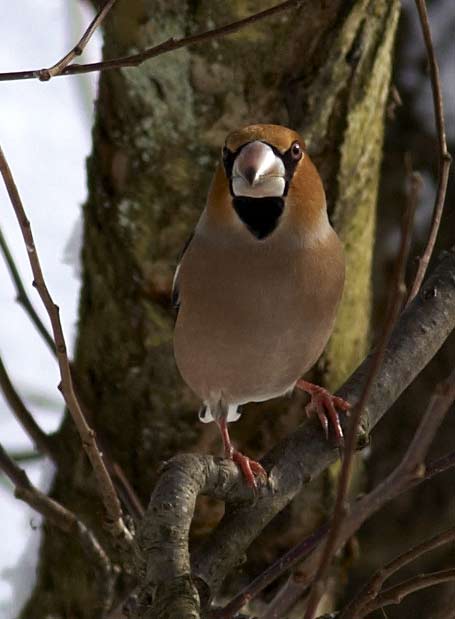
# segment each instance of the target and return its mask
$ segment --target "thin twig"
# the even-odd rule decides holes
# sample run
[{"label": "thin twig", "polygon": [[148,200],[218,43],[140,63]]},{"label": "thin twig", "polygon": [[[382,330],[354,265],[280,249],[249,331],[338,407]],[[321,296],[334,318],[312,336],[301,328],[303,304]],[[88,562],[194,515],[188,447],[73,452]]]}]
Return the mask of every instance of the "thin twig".
[{"label": "thin twig", "polygon": [[385,581],[403,567],[419,558],[424,554],[441,546],[449,543],[455,541],[455,526],[414,547],[403,553],[377,571],[347,606],[343,610],[339,619],[359,619],[365,614],[364,609],[376,599],[382,588]]},{"label": "thin twig", "polygon": [[[323,538],[329,529],[329,523],[325,523],[306,538],[293,547],[275,562],[241,591],[222,609],[216,611],[213,615],[213,619],[230,619],[242,606],[256,597],[266,587],[306,557]],[[429,480],[435,476],[455,466],[455,451],[429,463],[426,467],[426,471],[424,477],[411,480],[407,486],[403,488],[403,492],[413,489],[417,485]],[[281,604],[287,593],[287,589],[291,590],[290,599],[294,600],[293,593],[293,577],[291,576],[288,581],[279,592],[273,602],[279,605],[276,615],[270,603],[268,610],[272,614],[266,615],[267,619],[276,619],[282,616]],[[301,593],[300,585],[298,597]]]},{"label": "thin twig", "polygon": [[143,504],[135,491],[121,466],[117,462],[111,461],[109,457],[107,462],[109,469],[113,474],[117,480],[116,486],[131,516],[135,518],[137,522],[141,520],[145,512]]},{"label": "thin twig", "polygon": [[222,609],[217,611],[213,615],[213,619],[231,619],[245,604],[253,599],[267,586],[275,580],[283,573],[292,567],[306,556],[318,545],[328,532],[330,524],[326,523],[320,527],[298,544],[292,548],[270,566],[243,589]]},{"label": "thin twig", "polygon": [[73,388],[70,366],[66,350],[66,346],[60,319],[58,306],[54,303],[45,283],[30,224],[25,212],[20,196],[2,149],[0,148],[0,171],[17,218],[24,241],[34,279],[33,284],[36,288],[47,311],[52,327],[61,379],[61,390],[66,403],[80,435],[83,446],[91,463],[98,482],[99,489],[107,514],[109,527],[114,535],[123,538],[126,542],[131,542],[131,535],[123,520],[121,505],[97,444],[94,432],[87,423]]},{"label": "thin twig", "polygon": [[[344,543],[354,535],[364,522],[388,502],[418,484],[455,465],[455,453],[450,454],[430,464],[426,473],[424,462],[426,454],[443,419],[455,398],[455,369],[448,379],[439,384],[405,454],[400,463],[389,476],[374,488],[371,492],[349,506],[348,513],[341,525],[335,551],[342,547]],[[294,582],[286,585],[286,596],[278,592],[279,605],[273,601],[261,619],[273,619],[282,617],[295,603],[312,580],[314,575],[318,570],[324,549],[318,549],[299,566],[299,576]]]},{"label": "thin twig", "polygon": [[[16,299],[22,306],[42,337],[55,358],[57,357],[54,340],[35,311],[26,291],[18,269],[7,243],[0,228],[0,248],[2,251],[16,289],[17,295]],[[102,445],[105,463],[111,475],[113,473],[118,481],[117,490],[121,495],[123,501],[132,514],[138,519],[143,515],[144,509],[141,502],[120,466],[116,463],[111,461],[106,445]],[[77,376],[74,366],[70,364],[73,386],[79,401],[81,403],[80,391],[78,385]],[[90,421],[94,419],[94,417],[84,404],[85,417]]]},{"label": "thin twig", "polygon": [[[88,64],[71,64],[65,67],[59,75],[71,75],[129,67],[135,67],[150,59],[166,53],[192,45],[202,43],[212,39],[221,38],[237,32],[242,29],[261,20],[283,12],[301,4],[303,0],[286,0],[286,1],[245,18],[217,28],[197,34],[178,39],[171,38],[153,47],[136,54]],[[39,69],[13,72],[0,73],[0,81],[5,81],[31,79],[38,79],[46,82],[50,77],[46,69]]]},{"label": "thin twig", "polygon": [[43,81],[47,81],[53,77],[60,75],[69,64],[78,56],[82,55],[83,51],[96,30],[97,30],[117,0],[108,0],[92,21],[77,44],[67,54],[51,67],[41,70],[42,76],[39,78]]},{"label": "thin twig", "polygon": [[363,617],[377,609],[390,605],[400,604],[403,599],[409,595],[417,591],[440,584],[451,581],[455,581],[455,568],[454,568],[427,574],[421,574],[396,585],[384,591],[363,609],[362,616]]},{"label": "thin twig", "polygon": [[319,601],[323,593],[324,581],[327,575],[331,561],[337,547],[338,537],[347,508],[346,502],[355,452],[358,432],[362,414],[370,396],[372,388],[383,362],[388,342],[400,311],[406,293],[405,278],[405,270],[411,243],[412,225],[418,192],[418,177],[413,175],[412,192],[411,197],[408,201],[403,215],[401,243],[396,265],[393,285],[386,317],[378,345],[372,359],[370,368],[360,400],[353,408],[349,422],[347,435],[332,520],[330,529],[321,559],[309,597],[304,619],[312,619],[315,615]]},{"label": "thin twig", "polygon": [[432,40],[425,0],[415,0],[421,24],[429,64],[434,106],[435,117],[439,146],[438,175],[438,183],[429,235],[424,252],[419,261],[418,269],[406,304],[409,304],[419,291],[435,246],[444,206],[451,162],[451,156],[448,151],[446,138],[442,91],[438,65]]},{"label": "thin twig", "polygon": [[55,450],[51,440],[47,434],[39,426],[30,412],[26,407],[13,385],[0,356],[0,387],[9,406],[14,415],[30,438],[38,451],[49,456],[51,459],[55,460]]},{"label": "thin twig", "polygon": [[106,608],[110,606],[117,569],[112,565],[108,556],[94,535],[75,514],[53,499],[44,494],[32,484],[25,471],[19,467],[9,456],[0,443],[0,468],[7,476],[15,486],[15,496],[26,503],[59,529],[68,534],[76,534],[79,538],[84,551],[88,556],[90,562],[95,564],[100,572],[100,581],[103,593],[103,598],[106,604]]},{"label": "thin twig", "polygon": [[17,292],[16,300],[24,309],[49,348],[54,356],[56,355],[55,344],[52,337],[35,310],[28,296],[11,252],[0,227],[0,249],[1,249],[6,263]]}]

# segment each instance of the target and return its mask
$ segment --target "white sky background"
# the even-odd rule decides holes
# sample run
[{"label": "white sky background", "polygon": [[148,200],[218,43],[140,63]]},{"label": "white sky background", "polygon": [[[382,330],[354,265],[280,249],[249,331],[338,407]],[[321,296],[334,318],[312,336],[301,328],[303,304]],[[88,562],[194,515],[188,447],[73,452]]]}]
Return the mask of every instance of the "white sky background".
[{"label": "white sky background", "polygon": [[[85,158],[90,151],[93,95],[97,76],[83,77],[60,77],[43,84],[37,81],[0,82],[0,142],[8,159],[29,216],[49,289],[59,307],[70,353],[73,345],[79,287],[74,268],[63,263],[64,250],[80,214],[80,207],[86,196]],[[78,0],[22,0],[10,2],[0,0],[0,72],[50,66],[71,48],[91,18],[88,8]],[[16,387],[44,429],[53,431],[59,423],[62,407],[61,399],[56,387],[59,381],[56,364],[20,306],[14,302],[15,290],[0,256],[0,353]],[[39,538],[39,517],[12,496],[11,486],[0,475],[0,519],[2,530],[0,541],[0,619],[15,619],[33,584]],[[445,91],[448,135],[453,139],[454,121],[453,60],[454,56],[453,21],[454,3],[449,16],[450,0],[441,0],[431,5],[430,18],[436,41],[436,49],[442,63],[442,80]],[[415,18],[401,77],[405,84],[416,91],[415,103],[425,127],[434,131],[429,80],[423,82],[413,69],[423,48],[418,23]],[[0,183],[0,224],[35,306],[47,326],[47,321],[36,292],[32,287],[28,261],[14,215],[2,183]],[[31,444],[18,425],[0,395],[0,440],[11,453],[30,449]],[[51,466],[42,462],[24,465],[33,482],[44,488],[49,484],[52,474]],[[90,43],[82,60],[93,61],[100,57],[101,38],[97,33]],[[421,215],[426,226],[429,218],[432,201],[430,196]],[[406,10],[414,12],[414,1],[405,0]]]},{"label": "white sky background", "polygon": [[[10,165],[31,222],[44,273],[51,293],[60,307],[63,326],[70,352],[73,347],[79,285],[72,267],[62,262],[66,244],[80,213],[80,207],[86,196],[85,158],[91,149],[92,99],[95,90],[96,76],[89,77],[60,77],[43,84],[35,80],[0,83],[0,142]],[[50,66],[73,46],[92,16],[85,4],[63,0],[20,0],[20,2],[0,2],[0,72]],[[55,429],[61,419],[62,401],[56,387],[59,381],[56,363],[20,306],[14,301],[15,292],[2,258],[0,258],[0,352],[14,384],[46,431]],[[0,619],[11,619],[16,616],[33,583],[39,536],[39,518],[13,497],[11,487],[3,477],[0,481],[0,517],[2,528],[0,540]],[[47,326],[47,320],[36,291],[32,287],[28,262],[16,220],[2,182],[0,192],[0,224],[35,307]],[[32,445],[17,423],[0,395],[0,440],[10,452],[29,450]],[[51,466],[40,461],[24,466],[34,482],[46,485],[52,476]],[[95,35],[83,57],[88,62],[100,57],[101,36]],[[22,556],[26,548],[27,560]]]}]

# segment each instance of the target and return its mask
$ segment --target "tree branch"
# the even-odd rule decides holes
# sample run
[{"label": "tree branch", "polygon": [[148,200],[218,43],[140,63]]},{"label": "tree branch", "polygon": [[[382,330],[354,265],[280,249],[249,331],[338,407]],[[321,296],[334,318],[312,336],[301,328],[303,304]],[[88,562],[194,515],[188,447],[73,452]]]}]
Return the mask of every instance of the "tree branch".
[{"label": "tree branch", "polygon": [[18,191],[3,151],[0,146],[0,171],[17,218],[24,241],[34,279],[33,284],[37,290],[49,316],[52,328],[61,379],[61,390],[66,403],[80,435],[84,449],[92,465],[98,483],[98,487],[109,519],[108,524],[110,529],[113,534],[127,543],[131,543],[132,538],[123,520],[121,505],[97,444],[94,432],[87,423],[73,388],[70,366],[67,354],[65,341],[59,315],[59,308],[54,303],[46,286],[29,221],[27,217]]},{"label": "tree branch", "polygon": [[402,220],[402,236],[391,289],[387,313],[377,347],[373,354],[370,368],[363,391],[358,402],[351,411],[341,469],[338,482],[337,493],[330,528],[315,578],[310,592],[304,619],[313,619],[324,590],[324,584],[337,545],[338,537],[347,509],[346,499],[350,483],[352,467],[356,448],[358,430],[364,408],[368,401],[371,391],[384,359],[386,348],[401,308],[406,291],[405,280],[405,273],[412,237],[412,227],[419,189],[419,177],[410,175],[411,182],[409,196]]},{"label": "tree branch", "polygon": [[[145,572],[143,600],[155,590],[161,610],[166,603],[185,604],[186,615],[182,613],[180,617],[197,617],[200,594],[205,598],[216,592],[225,577],[236,565],[251,542],[274,516],[285,507],[300,489],[336,460],[339,451],[325,440],[316,423],[308,421],[278,445],[262,461],[269,473],[267,484],[260,486],[256,497],[245,485],[237,468],[233,463],[208,456],[187,455],[174,458],[166,465],[151,498],[138,538],[142,556],[139,566],[140,573]],[[455,249],[444,253],[441,262],[427,282],[422,293],[401,316],[392,334],[378,378],[373,387],[361,426],[360,443],[365,445],[368,433],[435,354],[455,326]],[[227,503],[226,514],[206,542],[195,551],[192,559],[193,571],[191,575],[187,536],[197,495],[205,493],[222,499]],[[338,394],[354,403],[360,398],[372,358],[367,358],[342,388]],[[455,464],[455,455],[451,454],[437,464],[434,474]],[[137,617],[166,617],[145,604]],[[201,580],[196,591],[194,576]]]},{"label": "tree branch", "polygon": [[118,569],[113,566],[104,550],[94,535],[75,514],[53,499],[44,494],[32,484],[25,471],[17,466],[15,462],[9,457],[0,443],[0,468],[14,484],[16,498],[22,500],[39,513],[48,521],[67,534],[77,535],[84,550],[91,564],[94,564],[99,575],[100,591],[103,601],[105,611],[111,606],[114,589],[114,585]]},{"label": "tree branch", "polygon": [[414,298],[420,288],[433,252],[443,212],[451,162],[451,156],[448,151],[446,139],[442,92],[439,73],[439,69],[433,45],[425,0],[415,0],[420,20],[429,63],[436,124],[439,146],[438,177],[438,183],[429,235],[423,256],[420,258],[417,272],[409,294],[408,304]]},{"label": "tree branch", "polygon": [[[27,294],[21,277],[11,252],[0,228],[0,247],[4,255],[9,271],[17,292],[17,300],[22,306],[32,322],[35,326],[55,358],[57,358],[55,346],[53,339],[36,312]],[[140,519],[144,512],[142,505],[133,488],[129,482],[120,466],[110,459],[108,446],[103,444],[99,436],[98,441],[103,452],[105,462],[109,472],[118,482],[116,487],[124,503],[135,518]],[[75,374],[74,366],[70,364],[73,386],[80,403],[81,399],[79,393],[77,376]],[[88,421],[95,419],[84,404],[83,406],[84,414]],[[20,408],[17,403],[15,413],[20,412]],[[1,371],[0,373],[0,383],[1,381]],[[19,397],[16,392],[16,397]],[[38,439],[38,432],[36,436]]]},{"label": "tree branch", "polygon": [[[205,544],[196,550],[194,560],[196,572],[214,592],[235,565],[236,557],[241,556],[265,525],[290,502],[304,484],[312,480],[337,459],[338,453],[337,449],[325,441],[316,423],[310,422],[302,425],[286,439],[280,443],[262,460],[275,491],[273,496],[260,497],[253,506],[227,509],[225,515]],[[449,252],[444,252],[444,257],[427,282],[422,292],[402,314],[393,332],[387,348],[385,360],[374,386],[361,423],[359,440],[360,446],[367,441],[368,434],[394,402],[433,357],[455,326],[455,247]],[[369,356],[339,391],[337,395],[355,404],[360,397],[371,361]]]},{"label": "tree branch", "polygon": [[[425,477],[425,456],[448,409],[455,399],[455,369],[447,380],[439,384],[406,452],[399,465],[393,470],[391,474],[360,500],[350,505],[347,516],[341,525],[338,540],[335,550],[339,549],[361,527],[364,522],[387,503]],[[291,596],[288,591],[286,600],[287,606],[281,605],[280,610],[284,614],[295,602],[312,580],[317,570],[323,550],[318,549],[299,566],[299,578]],[[262,619],[270,619],[274,616],[271,612],[267,612]]]},{"label": "tree branch", "polygon": [[[150,59],[166,53],[192,45],[202,43],[213,39],[225,37],[261,20],[299,6],[304,0],[287,0],[279,4],[240,20],[208,31],[178,39],[171,38],[153,47],[136,54],[88,64],[71,64],[65,67],[58,75],[71,75],[129,67],[135,67]],[[30,79],[38,79],[42,81],[48,81],[50,77],[47,69],[36,69],[23,71],[0,73],[0,81],[6,81]]]},{"label": "tree branch", "polygon": [[[280,619],[283,615],[282,609],[289,608],[295,603],[302,593],[298,575],[292,574],[274,598],[267,608],[266,614],[260,619]],[[412,480],[408,484],[404,491],[412,489],[419,484],[429,480],[435,476],[448,470],[455,467],[455,451],[454,451],[429,463],[426,467],[426,472],[424,477]],[[276,571],[276,578],[284,572],[278,569]],[[287,568],[294,567],[290,563]],[[299,557],[300,560],[305,557]],[[279,559],[276,563],[279,565]]]},{"label": "tree branch", "polygon": [[388,579],[401,568],[419,558],[424,554],[441,546],[449,543],[455,541],[455,526],[412,548],[397,557],[375,573],[373,576],[345,608],[338,619],[359,619],[365,614],[364,609],[376,599],[383,586],[384,582]]},{"label": "tree branch", "polygon": [[50,438],[41,428],[37,423],[32,415],[26,407],[15,389],[0,356],[0,387],[9,406],[14,415],[30,438],[34,444],[37,450],[55,460],[55,450]]},{"label": "tree branch", "polygon": [[386,590],[363,609],[363,617],[377,609],[382,608],[389,605],[400,604],[403,599],[414,592],[430,587],[450,581],[455,581],[455,568],[444,570],[428,574],[420,574]]},{"label": "tree branch", "polygon": [[40,76],[37,78],[41,81],[47,81],[56,76],[61,74],[70,63],[78,56],[82,55],[83,52],[90,39],[101,24],[117,0],[108,0],[92,21],[77,44],[62,58],[59,61],[49,68],[40,70]]},{"label": "tree branch", "polygon": [[24,286],[20,275],[5,238],[0,227],[0,246],[6,263],[17,292],[16,300],[24,309],[49,348],[54,356],[56,355],[54,342],[50,334],[39,317],[30,300]]}]

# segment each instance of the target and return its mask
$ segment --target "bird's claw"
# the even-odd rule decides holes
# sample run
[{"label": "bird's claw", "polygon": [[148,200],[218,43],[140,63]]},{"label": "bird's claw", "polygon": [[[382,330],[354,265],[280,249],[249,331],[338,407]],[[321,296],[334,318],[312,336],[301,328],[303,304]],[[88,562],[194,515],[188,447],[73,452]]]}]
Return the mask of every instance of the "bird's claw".
[{"label": "bird's claw", "polygon": [[240,452],[235,450],[233,450],[230,457],[238,466],[244,477],[248,486],[252,488],[257,489],[256,477],[261,476],[267,478],[267,474],[265,470],[261,465],[261,464],[251,459]]},{"label": "bird's claw", "polygon": [[341,398],[333,395],[324,388],[305,381],[301,380],[297,382],[296,386],[309,394],[311,399],[305,409],[306,415],[311,416],[316,413],[323,428],[326,438],[328,438],[329,426],[329,421],[332,425],[335,433],[337,445],[344,446],[344,438],[339,415],[337,408],[343,410],[348,416],[351,406],[348,402]]}]

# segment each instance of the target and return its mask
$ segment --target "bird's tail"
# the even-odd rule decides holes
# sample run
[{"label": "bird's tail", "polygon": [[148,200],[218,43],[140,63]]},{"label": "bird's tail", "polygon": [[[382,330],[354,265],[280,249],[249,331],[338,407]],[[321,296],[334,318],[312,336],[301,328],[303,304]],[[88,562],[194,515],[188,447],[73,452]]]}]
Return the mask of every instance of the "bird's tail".
[{"label": "bird's tail", "polygon": [[199,411],[198,415],[201,422],[208,423],[221,419],[225,417],[228,423],[235,422],[241,417],[241,413],[237,404],[226,404],[221,401],[216,404],[204,402]]}]

